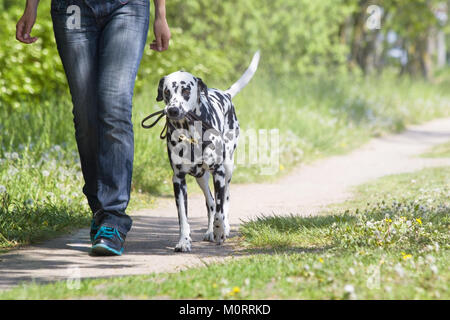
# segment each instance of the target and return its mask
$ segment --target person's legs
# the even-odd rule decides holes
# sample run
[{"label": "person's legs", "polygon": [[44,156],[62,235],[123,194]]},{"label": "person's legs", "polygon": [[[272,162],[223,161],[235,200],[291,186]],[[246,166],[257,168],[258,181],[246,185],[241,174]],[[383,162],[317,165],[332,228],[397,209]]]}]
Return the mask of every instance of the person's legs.
[{"label": "person's legs", "polygon": [[99,63],[98,74],[98,130],[99,134],[98,167],[98,180],[99,184],[98,197],[103,209],[102,225],[116,228],[125,235],[130,229],[132,222],[130,217],[125,213],[130,197],[134,150],[133,126],[131,121],[133,92],[135,80],[145,45],[149,24],[149,1],[141,0],[131,0],[127,3],[115,9],[106,16],[98,44]]},{"label": "person's legs", "polygon": [[80,28],[70,28],[67,21],[70,16],[66,13],[70,2],[53,0],[51,12],[56,43],[64,68],[72,97],[75,134],[80,157],[81,167],[85,183],[83,190],[93,213],[102,208],[97,197],[97,152],[98,148],[97,131],[97,110],[98,48],[99,30],[94,16],[89,8],[85,5],[83,0],[70,1],[80,8]]},{"label": "person's legs", "polygon": [[[83,189],[95,218],[93,227],[101,231],[102,227],[116,229],[122,234],[115,233],[122,241],[131,227],[132,220],[125,212],[130,196],[134,148],[131,118],[132,98],[135,79],[145,45],[149,23],[149,0],[143,0],[115,1],[93,0],[52,0],[52,16],[56,41],[67,77],[72,97],[76,137],[85,184]],[[72,28],[66,24],[70,15],[66,13],[69,5],[77,5],[80,9],[80,27]],[[110,230],[105,229],[105,235],[108,239],[111,235]],[[92,240],[96,240],[99,234],[91,234]]]}]

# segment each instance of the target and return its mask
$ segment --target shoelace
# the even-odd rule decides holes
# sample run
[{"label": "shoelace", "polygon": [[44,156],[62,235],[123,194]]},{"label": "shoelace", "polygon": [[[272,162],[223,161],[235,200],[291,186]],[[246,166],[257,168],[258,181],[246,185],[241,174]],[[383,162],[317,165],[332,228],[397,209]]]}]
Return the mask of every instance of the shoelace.
[{"label": "shoelace", "polygon": [[111,238],[115,235],[121,240],[119,241],[123,241],[117,229],[109,227],[101,226],[94,238],[95,241],[98,237]]}]

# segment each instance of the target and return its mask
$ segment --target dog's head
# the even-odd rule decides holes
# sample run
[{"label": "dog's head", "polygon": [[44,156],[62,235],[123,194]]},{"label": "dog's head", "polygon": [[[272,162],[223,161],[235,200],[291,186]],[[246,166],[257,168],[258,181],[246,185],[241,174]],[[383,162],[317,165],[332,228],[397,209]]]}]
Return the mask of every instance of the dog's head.
[{"label": "dog's head", "polygon": [[198,78],[187,72],[182,71],[178,71],[162,78],[159,83],[158,90],[157,101],[164,101],[166,105],[165,112],[168,118],[172,120],[180,120],[184,118],[187,112],[191,111],[200,103],[200,97],[202,92],[207,96],[207,87],[200,78]]}]

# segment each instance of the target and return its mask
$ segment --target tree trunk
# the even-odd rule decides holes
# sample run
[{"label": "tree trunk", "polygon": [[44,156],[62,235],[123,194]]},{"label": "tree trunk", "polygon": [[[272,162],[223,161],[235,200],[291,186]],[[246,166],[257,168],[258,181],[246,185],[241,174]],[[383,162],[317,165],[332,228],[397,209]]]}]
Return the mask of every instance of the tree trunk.
[{"label": "tree trunk", "polygon": [[445,33],[442,29],[437,32],[436,39],[436,60],[437,58],[436,64],[437,68],[442,68],[446,66],[447,59],[446,56],[447,56],[446,39]]}]

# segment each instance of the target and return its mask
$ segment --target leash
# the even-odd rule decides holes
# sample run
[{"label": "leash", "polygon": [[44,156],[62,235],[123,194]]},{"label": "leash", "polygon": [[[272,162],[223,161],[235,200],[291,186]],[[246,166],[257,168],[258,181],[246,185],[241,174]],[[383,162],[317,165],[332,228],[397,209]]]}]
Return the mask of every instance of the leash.
[{"label": "leash", "polygon": [[[164,109],[153,113],[146,117],[142,120],[141,125],[144,129],[150,129],[154,127],[164,116],[166,116]],[[187,120],[192,122],[197,121],[201,121],[203,129],[211,130],[209,129],[215,130],[210,124],[206,123],[199,117],[193,112],[189,111],[186,115]],[[164,140],[167,137],[169,122],[166,117],[165,124],[160,134],[160,139]],[[192,144],[198,144],[197,140],[193,138],[189,138],[182,134],[179,138],[182,141],[188,141]],[[155,121],[148,126],[144,123],[156,116],[158,116]]]},{"label": "leash", "polygon": [[[141,125],[144,129],[150,129],[154,127],[159,121],[162,118],[166,115],[164,110],[160,110],[160,111],[155,112],[146,117],[142,120]],[[166,118],[166,122],[160,134],[160,139],[164,140],[167,136],[168,122]],[[145,122],[154,117],[157,116],[159,117],[153,122],[153,123],[149,125],[145,125]]]}]

